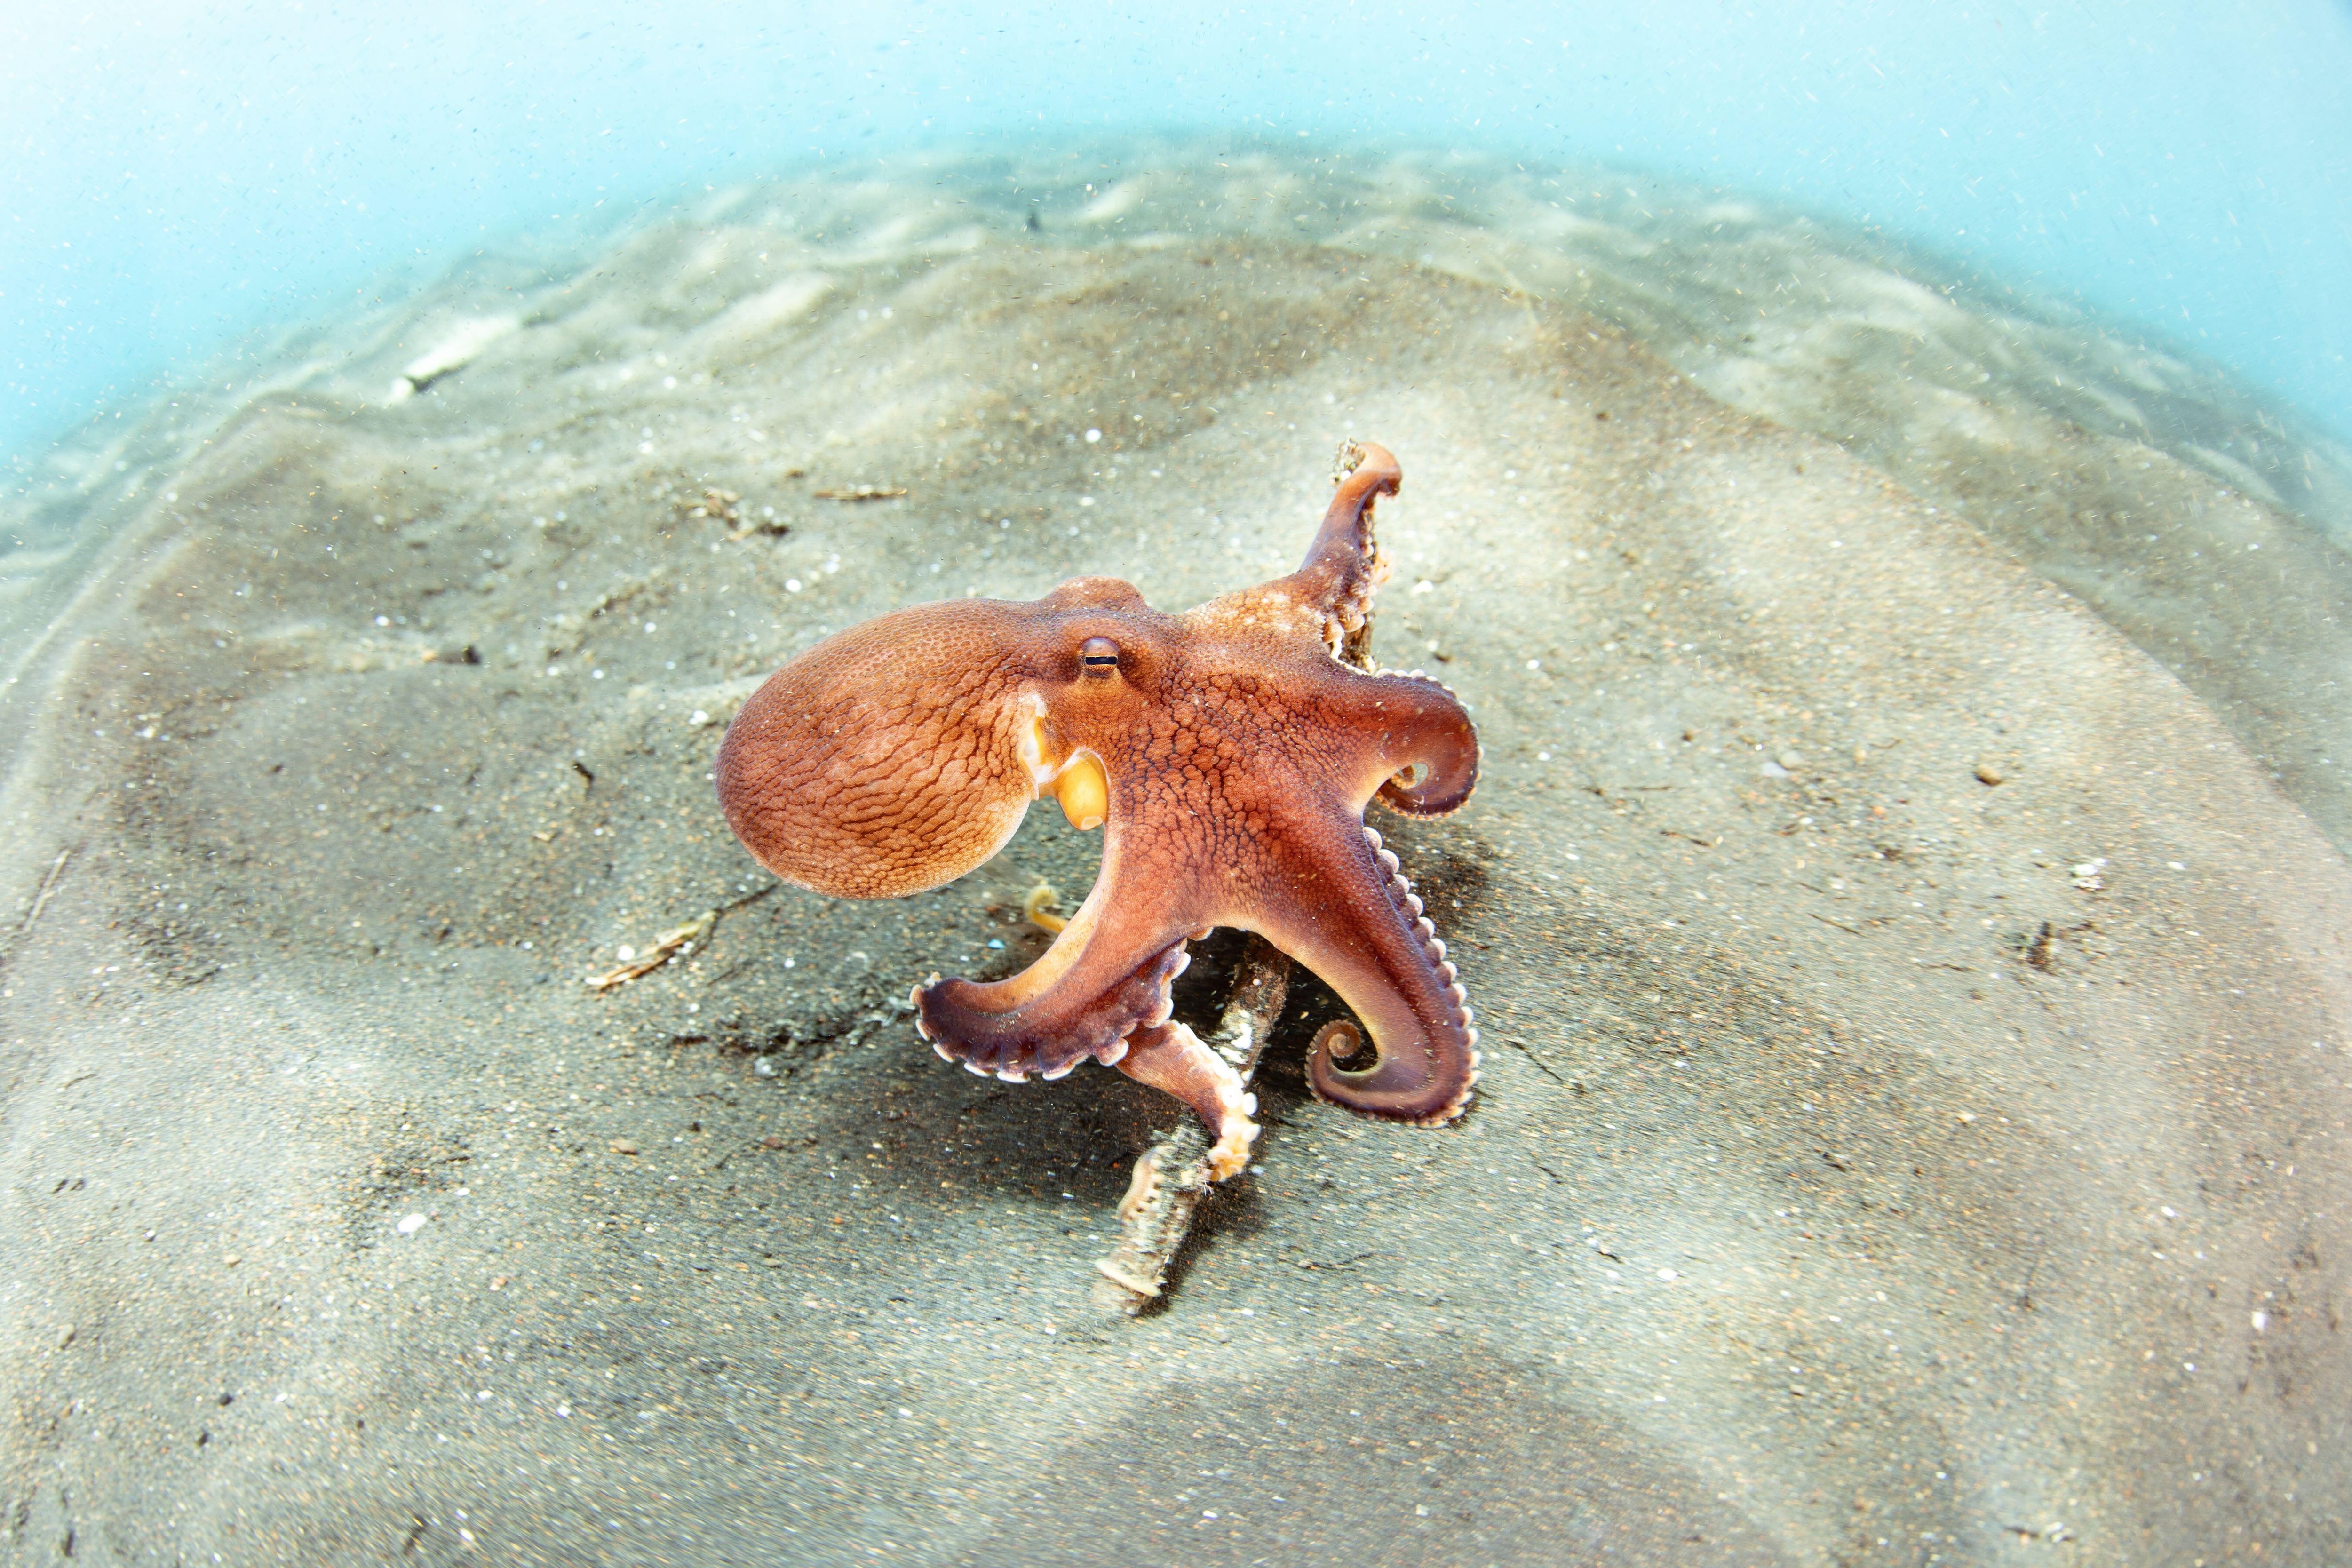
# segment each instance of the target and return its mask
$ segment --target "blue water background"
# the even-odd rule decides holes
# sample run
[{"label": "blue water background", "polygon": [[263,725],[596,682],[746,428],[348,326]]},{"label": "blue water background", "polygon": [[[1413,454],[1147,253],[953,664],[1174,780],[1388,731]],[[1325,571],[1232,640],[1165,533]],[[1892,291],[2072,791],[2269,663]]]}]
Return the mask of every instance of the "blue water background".
[{"label": "blue water background", "polygon": [[1867,225],[2200,351],[2344,433],[2352,418],[2352,10],[2339,0],[2209,5],[1810,5],[1148,6],[880,4],[805,8],[720,5],[110,3],[7,7],[0,31],[0,455],[32,451],[84,418],[146,398],[244,336],[350,305],[516,232],[623,216],[694,189],[799,167],[849,171],[908,147],[972,150],[1114,132],[1189,131],[1331,151],[1368,142],[1474,147],[1549,161],[1597,161],[1722,185]]}]

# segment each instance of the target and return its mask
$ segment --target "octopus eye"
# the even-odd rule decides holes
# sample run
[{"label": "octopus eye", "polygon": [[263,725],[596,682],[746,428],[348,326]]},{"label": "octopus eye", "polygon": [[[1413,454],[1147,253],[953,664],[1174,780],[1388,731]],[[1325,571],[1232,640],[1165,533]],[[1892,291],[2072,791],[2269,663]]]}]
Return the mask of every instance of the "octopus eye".
[{"label": "octopus eye", "polygon": [[1120,661],[1120,649],[1112,639],[1099,636],[1087,638],[1081,646],[1080,657],[1083,672],[1090,678],[1105,679],[1117,669]]}]

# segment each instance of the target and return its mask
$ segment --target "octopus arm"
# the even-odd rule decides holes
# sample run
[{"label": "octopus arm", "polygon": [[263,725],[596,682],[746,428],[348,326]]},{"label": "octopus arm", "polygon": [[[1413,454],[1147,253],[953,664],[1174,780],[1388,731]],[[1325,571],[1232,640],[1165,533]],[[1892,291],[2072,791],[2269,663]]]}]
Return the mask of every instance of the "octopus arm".
[{"label": "octopus arm", "polygon": [[1223,1181],[1242,1170],[1259,1129],[1251,1119],[1256,1108],[1255,1097],[1246,1092],[1238,1072],[1183,1024],[1171,1021],[1139,1029],[1131,1037],[1131,1047],[1117,1065],[1123,1073],[1188,1104],[1201,1118],[1214,1142],[1206,1156],[1211,1180]]},{"label": "octopus arm", "polygon": [[[1293,886],[1315,889],[1314,901],[1269,902],[1255,928],[1329,984],[1361,1021],[1328,1024],[1309,1046],[1308,1084],[1318,1098],[1360,1113],[1423,1125],[1441,1125],[1461,1113],[1476,1079],[1477,1056],[1472,1010],[1406,879],[1374,832],[1352,821],[1339,826],[1316,874],[1294,877]],[[1338,1065],[1360,1053],[1366,1030],[1376,1059],[1360,1069]]]},{"label": "octopus arm", "polygon": [[1358,802],[1373,795],[1393,810],[1417,816],[1444,816],[1461,808],[1469,800],[1478,780],[1481,749],[1467,710],[1446,687],[1419,671],[1367,676],[1343,669],[1336,681],[1331,705],[1339,731],[1357,737],[1364,757]]},{"label": "octopus arm", "polygon": [[943,1058],[1016,1081],[1033,1072],[1056,1079],[1089,1055],[1109,1066],[1119,1062],[1130,1034],[1168,1021],[1170,985],[1190,963],[1185,951],[1188,931],[1141,879],[1122,879],[1121,834],[1114,826],[1095,888],[1045,953],[1026,970],[1003,981],[936,980],[913,993],[919,1029]]},{"label": "octopus arm", "polygon": [[1302,599],[1339,617],[1351,631],[1360,623],[1379,584],[1381,562],[1373,533],[1373,505],[1378,496],[1398,494],[1402,477],[1396,458],[1383,447],[1365,442],[1355,448],[1357,465],[1341,479],[1321,524],[1297,572],[1289,580]]}]

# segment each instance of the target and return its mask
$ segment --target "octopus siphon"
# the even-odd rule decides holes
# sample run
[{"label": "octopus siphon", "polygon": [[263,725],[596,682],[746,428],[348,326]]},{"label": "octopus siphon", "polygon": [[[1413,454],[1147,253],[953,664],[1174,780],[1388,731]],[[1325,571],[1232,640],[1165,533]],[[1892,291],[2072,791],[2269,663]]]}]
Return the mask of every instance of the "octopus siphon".
[{"label": "octopus siphon", "polygon": [[730,827],[762,865],[784,879],[827,895],[870,899],[920,893],[979,868],[1011,840],[1031,801],[1053,796],[1076,828],[1106,830],[1098,879],[1047,951],[1022,973],[991,983],[936,976],[912,992],[916,1027],[941,1058],[1010,1082],[1059,1079],[1089,1058],[1183,1100],[1213,1137],[1209,1173],[1222,1181],[1247,1163],[1256,1104],[1232,1067],[1172,1016],[1169,987],[1188,963],[1187,946],[1220,926],[1253,931],[1323,979],[1360,1019],[1327,1024],[1309,1046],[1307,1077],[1318,1098],[1364,1115],[1432,1127],[1457,1117],[1471,1096],[1478,1061],[1472,1008],[1421,901],[1364,814],[1371,800],[1409,816],[1446,816],[1466,804],[1479,773],[1478,738],[1464,705],[1427,675],[1362,669],[1342,658],[1388,572],[1373,533],[1373,503],[1402,482],[1395,458],[1370,443],[1348,447],[1335,496],[1298,570],[1173,616],[1153,610],[1126,581],[1079,577],[1034,603],[969,599],[918,605],[877,617],[813,646],[768,679],[732,720],[717,758],[717,792]]}]

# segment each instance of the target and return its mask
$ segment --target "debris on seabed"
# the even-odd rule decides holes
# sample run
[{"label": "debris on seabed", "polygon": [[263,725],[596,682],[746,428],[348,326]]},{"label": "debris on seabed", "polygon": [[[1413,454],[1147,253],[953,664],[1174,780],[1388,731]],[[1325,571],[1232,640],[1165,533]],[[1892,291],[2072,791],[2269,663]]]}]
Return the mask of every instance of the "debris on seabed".
[{"label": "debris on seabed", "polygon": [[613,969],[585,976],[585,984],[600,993],[606,992],[670,963],[677,955],[690,950],[693,942],[706,933],[717,921],[719,911],[713,908],[693,921],[657,934],[652,945],[640,953],[628,946],[617,950],[622,962]]},{"label": "debris on seabed", "polygon": [[39,918],[51,898],[69,859],[75,851],[75,847],[69,846],[58,854],[45,876],[30,910],[19,927],[18,937],[27,933]]},{"label": "debris on seabed", "polygon": [[904,498],[909,493],[907,488],[872,485],[857,485],[849,487],[823,489],[810,492],[814,499],[848,502],[864,502]]},{"label": "debris on seabed", "polygon": [[734,529],[727,536],[729,542],[739,542],[758,536],[782,537],[791,532],[789,521],[774,516],[772,508],[763,509],[762,515]]},{"label": "debris on seabed", "polygon": [[730,524],[740,523],[740,520],[737,506],[741,498],[738,492],[711,488],[702,490],[699,500],[691,500],[683,499],[675,503],[677,508],[687,510],[688,516],[698,518],[715,518]]},{"label": "debris on seabed", "polygon": [[613,969],[583,977],[585,984],[602,994],[662,966],[688,952],[723,916],[769,897],[782,884],[771,882],[730,902],[706,910],[694,920],[659,933],[650,946],[641,951],[625,944],[614,952],[620,963]]}]

